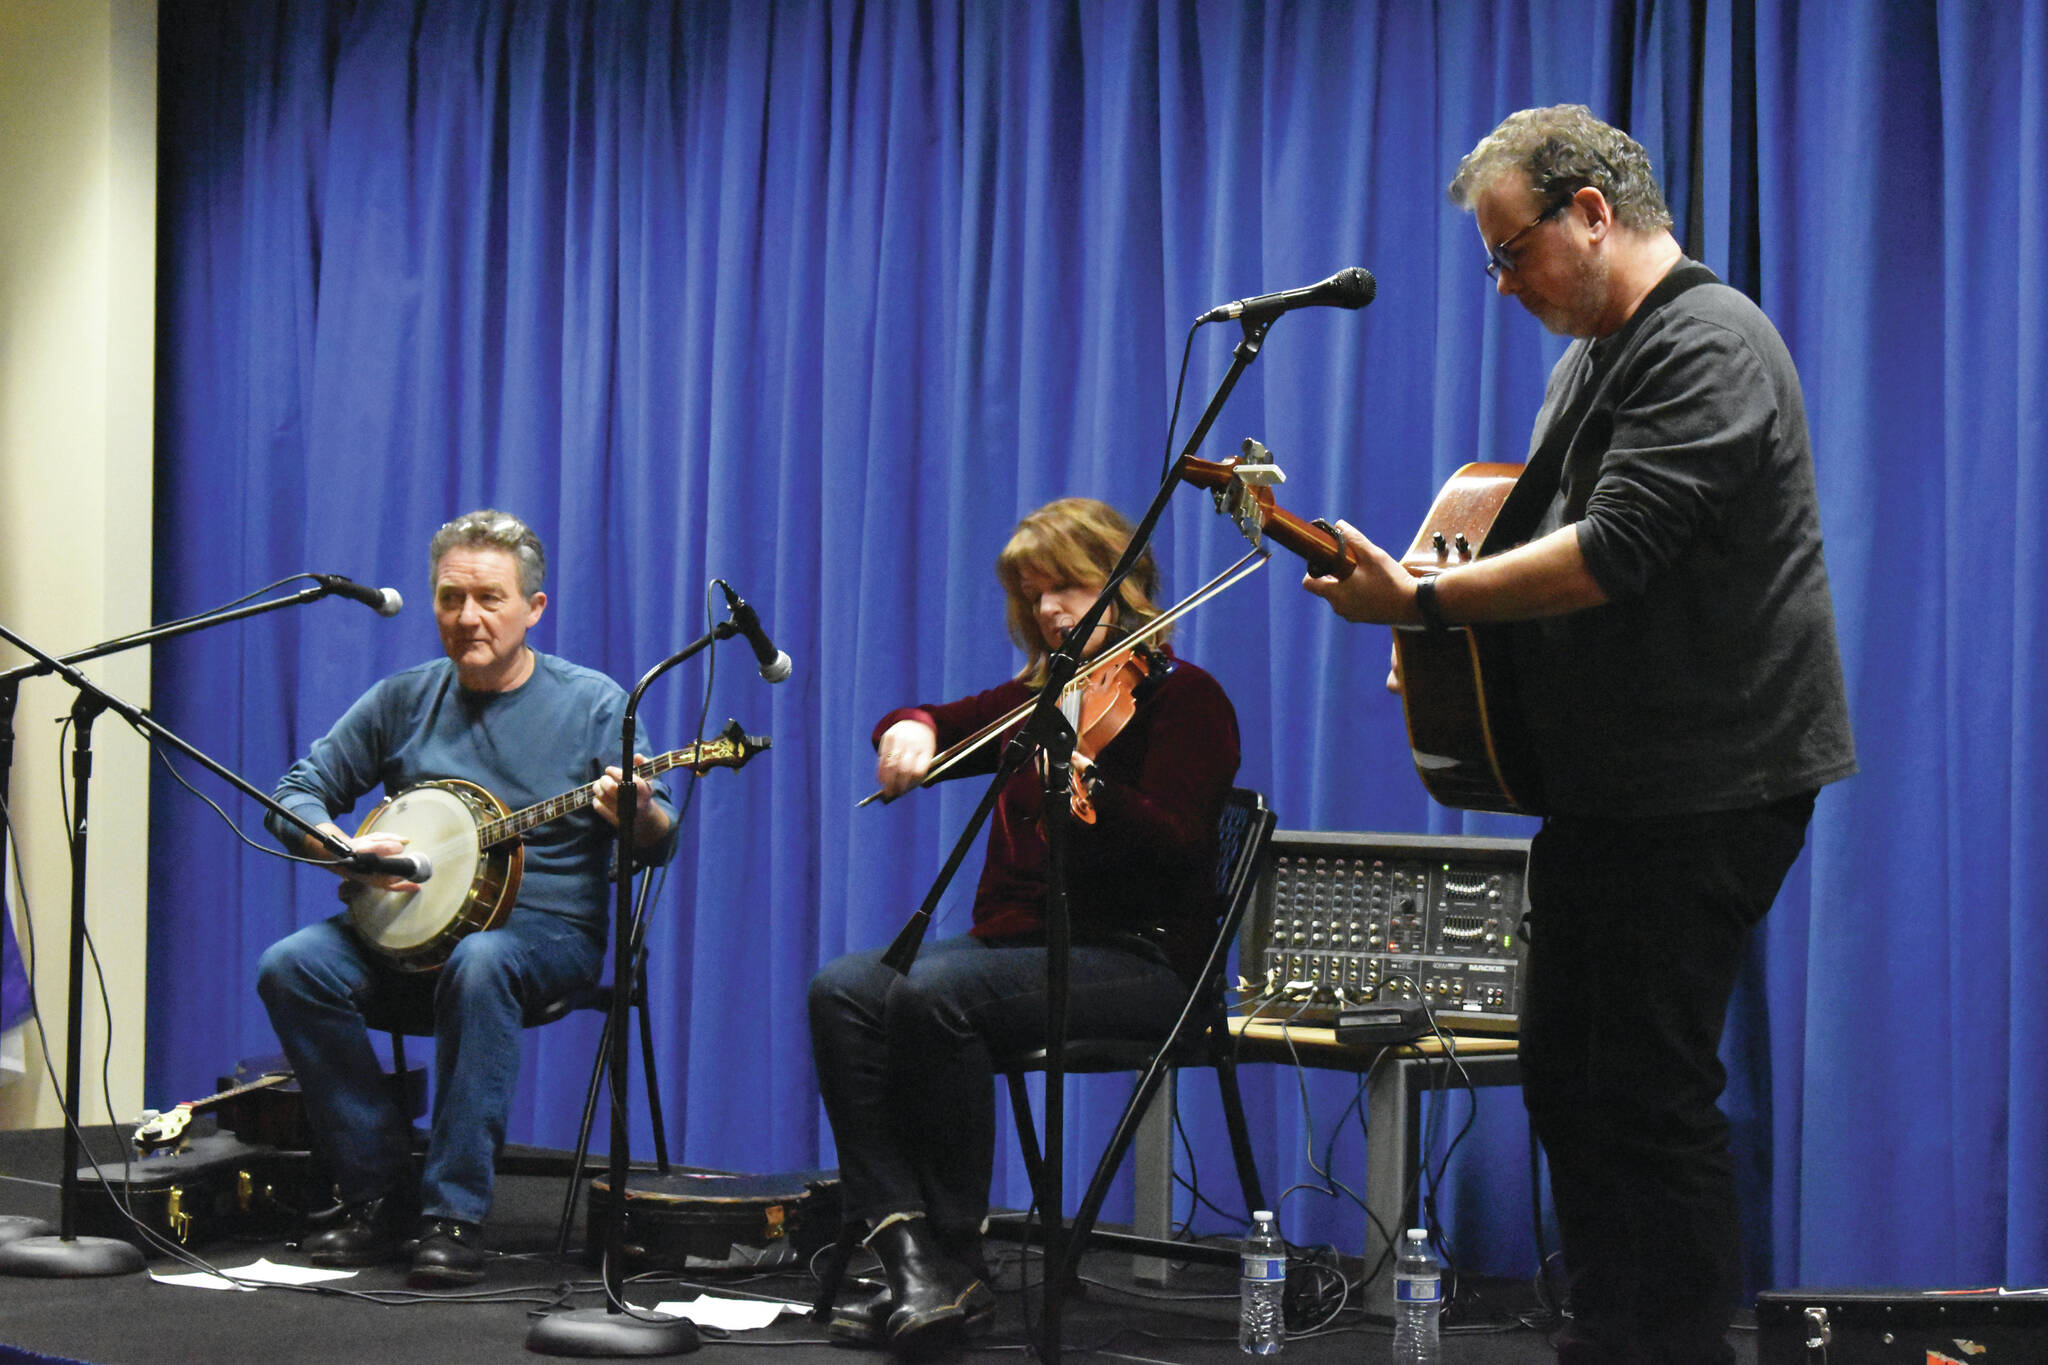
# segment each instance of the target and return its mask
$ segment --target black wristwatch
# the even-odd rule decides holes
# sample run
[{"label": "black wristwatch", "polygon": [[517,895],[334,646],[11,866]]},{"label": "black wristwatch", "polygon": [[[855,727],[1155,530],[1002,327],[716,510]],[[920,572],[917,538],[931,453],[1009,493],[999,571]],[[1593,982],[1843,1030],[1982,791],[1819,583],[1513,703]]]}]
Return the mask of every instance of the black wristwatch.
[{"label": "black wristwatch", "polygon": [[1436,598],[1437,575],[1422,576],[1415,586],[1415,601],[1422,624],[1432,633],[1443,633],[1449,628]]}]

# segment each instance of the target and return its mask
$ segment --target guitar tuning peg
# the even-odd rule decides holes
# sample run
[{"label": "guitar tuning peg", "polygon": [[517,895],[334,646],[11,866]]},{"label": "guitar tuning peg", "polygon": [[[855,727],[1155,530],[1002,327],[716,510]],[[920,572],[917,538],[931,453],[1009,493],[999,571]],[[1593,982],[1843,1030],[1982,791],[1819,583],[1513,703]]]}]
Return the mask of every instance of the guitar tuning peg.
[{"label": "guitar tuning peg", "polygon": [[1241,457],[1232,467],[1233,476],[1243,484],[1277,485],[1286,482],[1286,476],[1273,460],[1270,451],[1254,438],[1245,437],[1241,445]]}]

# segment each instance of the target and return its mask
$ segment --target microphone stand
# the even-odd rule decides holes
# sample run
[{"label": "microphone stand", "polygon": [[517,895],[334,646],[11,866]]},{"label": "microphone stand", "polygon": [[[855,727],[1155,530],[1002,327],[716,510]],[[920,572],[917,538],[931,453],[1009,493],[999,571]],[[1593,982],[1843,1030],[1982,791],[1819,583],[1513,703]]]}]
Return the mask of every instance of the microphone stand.
[{"label": "microphone stand", "polygon": [[[59,676],[79,693],[72,710],[74,732],[70,923],[67,1004],[64,1164],[60,1180],[60,1233],[24,1236],[0,1246],[0,1274],[64,1278],[80,1278],[131,1273],[143,1269],[144,1257],[138,1248],[120,1239],[76,1236],[78,1181],[82,1006],[86,908],[89,783],[92,763],[91,734],[93,723],[102,712],[111,709],[148,740],[165,742],[296,826],[343,859],[353,852],[347,845],[320,830],[153,720],[142,710],[94,684],[67,661],[42,651],[2,624],[0,637],[39,661],[39,666],[25,666],[7,675],[10,731],[12,684],[22,677],[45,671]],[[222,615],[143,632],[72,656],[82,660],[233,618]],[[233,613],[240,616],[311,598],[302,594]],[[307,590],[315,597],[325,590]]]},{"label": "microphone stand", "polygon": [[[50,660],[38,653],[35,661],[0,673],[0,808],[6,807],[15,741],[14,724],[20,686],[27,679],[53,672],[55,664],[74,665],[214,626],[335,595],[336,589],[322,584],[285,597],[208,613],[190,619],[132,633]],[[8,849],[6,840],[0,838],[0,888],[5,886]]]},{"label": "microphone stand", "polygon": [[[1233,351],[1233,362],[1204,411],[1177,462],[1166,471],[1156,499],[1143,518],[1095,604],[1048,660],[1049,678],[1030,717],[1010,743],[991,782],[924,899],[883,954],[881,963],[903,974],[914,962],[935,910],[992,810],[1001,789],[1034,750],[1016,743],[1030,730],[1038,740],[1058,734],[1040,715],[1078,670],[1080,643],[1087,640],[1120,585],[1147,546],[1181,473],[1202,443],[1243,372],[1256,357],[1274,318],[1241,319],[1243,339]],[[1063,674],[1057,680],[1049,676],[1056,670]],[[1049,708],[1057,714],[1056,699]]]},{"label": "microphone stand", "polygon": [[679,1355],[697,1350],[701,1343],[695,1322],[686,1317],[628,1309],[623,1297],[625,1197],[630,1160],[626,1110],[630,1088],[627,1081],[629,1014],[641,927],[633,905],[633,863],[637,801],[632,792],[637,708],[652,681],[715,642],[742,633],[730,618],[646,672],[629,695],[622,722],[620,772],[626,776],[618,806],[613,984],[607,1030],[611,1125],[608,1179],[612,1196],[606,1208],[602,1260],[606,1307],[554,1313],[537,1318],[527,1337],[526,1349],[540,1354],[575,1357],[621,1356],[644,1357]]},{"label": "microphone stand", "polygon": [[1059,708],[1060,695],[1078,670],[1082,650],[1148,545],[1184,470],[1200,446],[1245,369],[1255,360],[1273,318],[1240,318],[1244,338],[1233,350],[1233,361],[1110,574],[1097,599],[1048,659],[1048,676],[1031,713],[1009,743],[997,771],[925,899],[883,956],[882,963],[904,973],[912,964],[935,909],[1010,778],[1035,751],[1046,754],[1042,824],[1047,844],[1047,1002],[1044,1136],[1040,1145],[1044,1185],[1059,1202],[1044,1213],[1044,1275],[1039,1356],[1048,1365],[1059,1365],[1063,1313],[1068,1278],[1078,1267],[1082,1246],[1070,1243],[1064,1217],[1064,1058],[1070,990],[1071,928],[1066,877],[1071,757],[1076,737]]}]

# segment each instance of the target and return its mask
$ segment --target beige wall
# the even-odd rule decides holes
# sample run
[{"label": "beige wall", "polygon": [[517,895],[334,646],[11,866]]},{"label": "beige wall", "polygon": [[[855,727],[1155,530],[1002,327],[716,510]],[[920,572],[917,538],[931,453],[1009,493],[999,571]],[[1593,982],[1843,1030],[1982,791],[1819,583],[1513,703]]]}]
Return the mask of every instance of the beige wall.
[{"label": "beige wall", "polygon": [[[53,654],[76,650],[150,623],[157,0],[0,0],[0,623]],[[146,931],[147,754],[141,738],[109,714],[94,729],[88,920],[106,978],[112,1015],[112,1102],[122,1120],[141,1107]],[[55,719],[68,713],[73,693],[60,681],[41,677],[23,687],[10,795],[37,949],[37,999],[59,1074],[62,1068],[70,882]],[[28,1027],[29,1077],[0,1088],[0,1127],[52,1126],[61,1118],[61,1100],[41,1071],[39,1040]],[[83,1118],[106,1121],[98,1061],[108,1033],[89,970]],[[147,703],[150,677],[145,652],[88,664],[87,674],[128,702]],[[20,939],[26,925],[10,879],[6,900]],[[0,669],[26,657],[0,641]]]}]

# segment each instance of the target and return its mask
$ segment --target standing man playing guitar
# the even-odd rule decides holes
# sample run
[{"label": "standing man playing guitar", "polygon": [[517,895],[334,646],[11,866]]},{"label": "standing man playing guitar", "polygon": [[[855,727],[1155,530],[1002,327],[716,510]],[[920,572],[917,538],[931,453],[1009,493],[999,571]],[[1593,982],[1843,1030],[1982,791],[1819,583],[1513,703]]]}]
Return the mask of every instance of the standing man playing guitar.
[{"label": "standing man playing guitar", "polygon": [[1571,1320],[1556,1344],[1566,1365],[1725,1365],[1734,1358],[1724,1333],[1740,1284],[1737,1207],[1717,1048],[1749,930],[1767,912],[1802,845],[1818,788],[1855,772],[1800,383],[1782,338],[1750,300],[1683,256],[1643,148],[1578,105],[1514,113],[1463,159],[1449,195],[1476,216],[1489,276],[1552,332],[1576,338],[1554,369],[1516,497],[1535,508],[1525,543],[1420,577],[1340,522],[1358,571],[1304,582],[1345,619],[1427,631],[1504,629],[1540,784],[1543,822],[1530,850],[1529,986],[1520,1039],[1525,1103],[1547,1153],[1571,1294]]},{"label": "standing man playing guitar", "polygon": [[[258,967],[258,989],[304,1093],[309,1118],[334,1169],[342,1205],[326,1228],[301,1244],[314,1264],[357,1267],[411,1256],[411,1282],[422,1287],[473,1283],[484,1275],[479,1228],[490,1207],[495,1155],[504,1139],[520,1054],[523,1013],[598,978],[607,938],[608,875],[621,775],[600,756],[617,752],[626,694],[611,678],[531,649],[525,639],[546,608],[545,556],[537,536],[514,516],[487,509],[457,518],[438,529],[428,548],[437,626],[445,656],[378,682],[284,776],[275,795],[285,807],[364,853],[395,857],[406,841],[377,831],[349,839],[333,822],[378,784],[394,795],[421,782],[454,777],[475,783],[506,803],[523,807],[584,783],[595,789],[588,807],[540,827],[526,838],[516,904],[500,927],[459,938],[438,972],[403,972],[372,951],[341,915],[302,929],[267,949]],[[368,1036],[363,1009],[373,1003],[412,1013],[436,1038],[436,1068],[430,1141],[423,1176],[413,1181],[410,1120],[394,1102]],[[642,779],[635,781],[637,849],[642,861],[664,861],[674,848],[674,810],[666,789]],[[325,858],[326,850],[274,816],[269,827],[289,849]],[[418,889],[404,878],[341,872],[346,882],[402,891]],[[468,866],[435,868],[434,876],[468,879]]]}]

